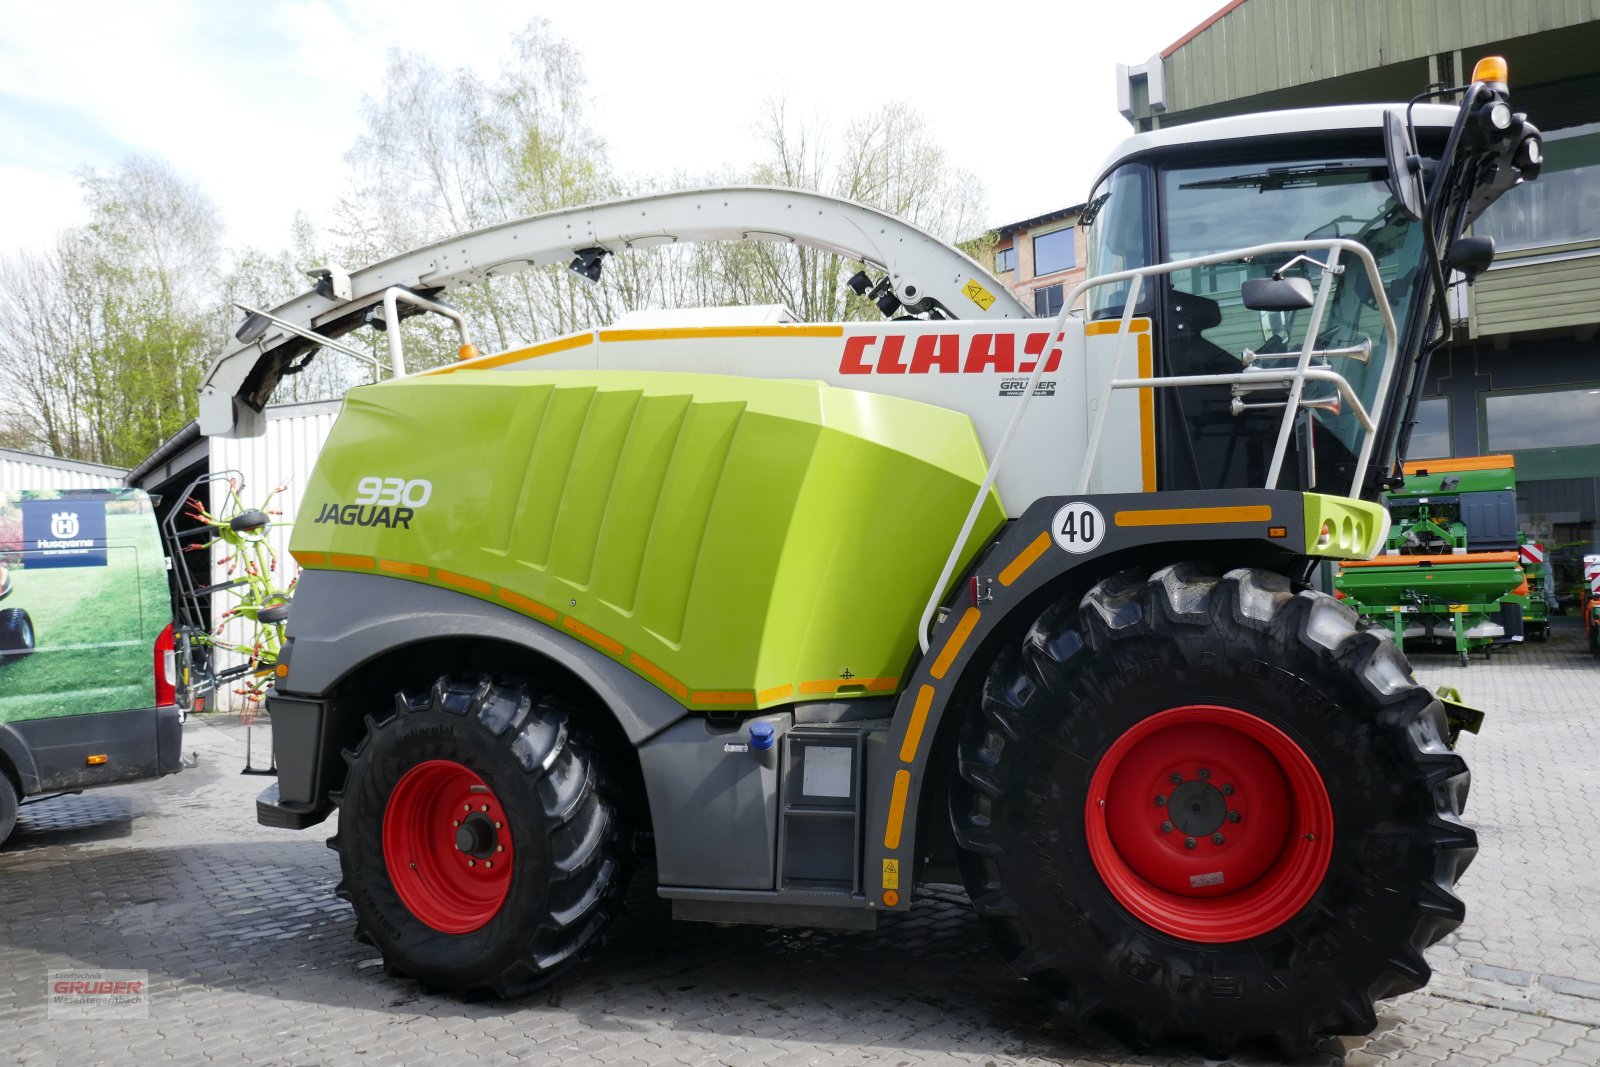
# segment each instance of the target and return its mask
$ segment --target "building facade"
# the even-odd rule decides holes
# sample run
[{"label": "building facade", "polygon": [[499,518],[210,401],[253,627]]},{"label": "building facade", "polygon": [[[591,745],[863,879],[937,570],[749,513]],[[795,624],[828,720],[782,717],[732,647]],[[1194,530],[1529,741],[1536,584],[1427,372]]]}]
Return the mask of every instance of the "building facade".
[{"label": "building facade", "polygon": [[1085,247],[1083,230],[1076,224],[1085,205],[1081,204],[999,227],[992,266],[995,274],[1024,306],[1031,307],[1037,316],[1052,316],[1059,313],[1064,299],[1085,275]]},{"label": "building facade", "polygon": [[1561,595],[1569,599],[1581,581],[1581,556],[1600,551],[1600,174],[1600,0],[1406,0],[1328,5],[1286,0],[1233,0],[1157,56],[1118,69],[1119,107],[1136,131],[1249,112],[1350,103],[1406,101],[1424,92],[1468,82],[1475,60],[1490,54],[1507,58],[1513,103],[1544,131],[1546,164],[1538,180],[1510,191],[1475,223],[1474,231],[1496,239],[1496,261],[1470,288],[1458,285],[1451,342],[1432,358],[1408,458],[1510,453],[1516,458],[1522,529],[1548,545]]}]

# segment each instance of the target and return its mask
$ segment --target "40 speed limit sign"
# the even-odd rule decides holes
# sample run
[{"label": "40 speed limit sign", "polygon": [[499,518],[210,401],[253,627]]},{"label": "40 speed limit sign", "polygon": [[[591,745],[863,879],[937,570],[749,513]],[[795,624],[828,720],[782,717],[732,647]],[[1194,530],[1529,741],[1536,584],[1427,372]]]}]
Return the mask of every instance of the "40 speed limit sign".
[{"label": "40 speed limit sign", "polygon": [[1052,521],[1052,535],[1059,547],[1072,554],[1083,554],[1093,551],[1104,538],[1106,523],[1100,511],[1092,505],[1081,501],[1074,501],[1066,504],[1057,511]]}]

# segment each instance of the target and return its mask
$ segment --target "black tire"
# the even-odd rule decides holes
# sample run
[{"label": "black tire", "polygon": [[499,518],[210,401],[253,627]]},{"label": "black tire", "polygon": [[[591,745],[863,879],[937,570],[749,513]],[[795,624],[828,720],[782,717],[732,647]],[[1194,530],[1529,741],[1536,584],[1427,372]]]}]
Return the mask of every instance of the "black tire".
[{"label": "black tire", "polygon": [[[1182,1041],[1220,1058],[1242,1040],[1267,1040],[1298,1056],[1318,1033],[1367,1034],[1377,1025],[1373,1000],[1420,988],[1431,976],[1421,952],[1460,924],[1465,910],[1451,889],[1476,852],[1476,835],[1458,820],[1470,780],[1463,760],[1446,747],[1443,707],[1416,683],[1394,642],[1358,628],[1357,614],[1326,594],[1293,592],[1281,576],[1242,568],[1220,578],[1193,563],[1154,572],[1128,572],[1097,584],[1079,603],[1064,602],[1043,613],[1018,646],[1001,652],[987,679],[980,706],[963,724],[951,812],[969,894],[1008,963],[1052,992],[1067,1012],[1142,1046]],[[1308,882],[1309,901],[1267,932],[1230,942],[1191,940],[1156,930],[1119,903],[1090,856],[1086,809],[1091,776],[1111,745],[1131,727],[1168,708],[1205,703],[1225,705],[1266,721],[1299,747],[1327,791],[1335,831],[1325,874]]]},{"label": "black tire", "polygon": [[[631,866],[629,836],[601,778],[597,750],[571,731],[573,717],[559,700],[521,682],[498,684],[486,677],[441,678],[431,689],[398,693],[393,715],[380,722],[367,718],[368,732],[355,750],[345,752],[350,774],[337,800],[340,828],[329,844],[339,850],[343,877],[337,892],[355,907],[358,940],[377,946],[391,975],[416,978],[426,986],[479,995],[518,996],[547,982],[575,964],[586,950],[597,947],[607,923],[620,911]],[[465,933],[446,933],[420,920],[401,899],[386,864],[383,824],[389,799],[400,779],[417,764],[444,759],[466,767],[488,785],[503,811],[513,855],[509,888],[503,904],[483,926]]]},{"label": "black tire", "polygon": [[3,845],[13,831],[18,813],[20,800],[17,790],[9,776],[4,770],[0,770],[0,845]]},{"label": "black tire", "polygon": [[9,659],[28,655],[35,650],[35,635],[32,622],[25,609],[17,608],[0,609],[0,654]]}]

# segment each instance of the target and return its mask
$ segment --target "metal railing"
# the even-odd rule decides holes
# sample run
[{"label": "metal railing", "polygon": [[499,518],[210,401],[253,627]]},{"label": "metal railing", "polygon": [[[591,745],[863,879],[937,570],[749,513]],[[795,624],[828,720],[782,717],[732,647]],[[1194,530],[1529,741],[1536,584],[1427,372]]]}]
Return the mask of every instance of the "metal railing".
[{"label": "metal railing", "polygon": [[[1394,368],[1398,331],[1376,261],[1366,246],[1344,237],[1269,243],[1102,275],[1080,282],[1065,299],[1049,335],[1061,336],[1081,296],[1091,289],[1126,282],[1128,286],[1109,375],[1098,404],[1075,492],[1089,492],[1112,395],[1118,390],[1230,385],[1251,391],[1272,383],[1286,383],[1288,390],[1264,489],[1276,488],[1308,380],[1332,385],[1362,428],[1362,438],[1349,496],[1358,496],[1370,458]],[[1234,373],[1135,378],[1120,378],[1126,345],[1144,279],[1196,268],[1286,254],[1293,256],[1279,271],[1301,262],[1321,271],[1302,345],[1294,366],[1275,369],[1253,368]],[[1316,343],[1335,277],[1345,269],[1339,262],[1344,253],[1353,256],[1366,271],[1373,299],[1383,321],[1385,341],[1372,408],[1368,410],[1344,376],[1328,367],[1312,366]],[[924,653],[929,649],[930,625],[1049,360],[1037,359],[1015,411],[999,441],[984,478],[920,619],[918,638]],[[1326,252],[1325,261],[1310,257],[1313,252]]]}]

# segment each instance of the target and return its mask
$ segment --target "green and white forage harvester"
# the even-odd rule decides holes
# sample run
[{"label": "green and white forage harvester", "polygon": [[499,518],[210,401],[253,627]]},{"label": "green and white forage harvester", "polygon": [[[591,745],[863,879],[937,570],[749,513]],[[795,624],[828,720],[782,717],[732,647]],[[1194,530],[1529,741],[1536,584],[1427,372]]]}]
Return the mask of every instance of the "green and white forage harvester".
[{"label": "green and white forage harvester", "polygon": [[[1448,276],[1484,269],[1493,245],[1463,233],[1490,202],[1540,169],[1540,134],[1510,107],[1503,62],[1489,61],[1446,103],[1336,107],[1219,119],[1130,137],[1107,162],[1085,212],[1090,273],[1055,319],[1035,319],[978,263],[913,226],[860,205],[784,188],[706,189],[554,212],[455,237],[355,272],[324,267],[312,292],[249,316],[201,389],[206,433],[254,434],[277,381],[375,319],[386,325],[395,379],[351,391],[299,505],[292,551],[304,568],[269,704],[280,778],[257,802],[262,824],[306,828],[337,812],[342,894],[391,970],[433,986],[513,996],[545,982],[598,945],[637,866],[681,919],[861,929],[916,905],[918,883],[963,881],[1005,958],[1080,1015],[1142,1040],[1192,1040],[1214,1053],[1253,1037],[1301,1050],[1318,1033],[1367,1033],[1376,999],[1421,987],[1431,975],[1422,952],[1463,920],[1452,886],[1477,847],[1459,815],[1469,779],[1445,705],[1416,683],[1398,647],[1307,581],[1322,560],[1371,558],[1388,533],[1379,493],[1396,484],[1429,349],[1448,332]],[[780,307],[632,313],[616,324],[497,354],[479,355],[449,292],[524,267],[564,263],[591,279],[629,249],[678,241],[793,240],[863,262],[851,284],[889,317],[876,323],[797,323]],[[443,314],[461,334],[461,362],[405,376],[402,318]]]},{"label": "green and white forage harvester", "polygon": [[1507,455],[1420,460],[1404,464],[1404,483],[1384,495],[1392,525],[1382,554],[1364,561],[1345,561],[1336,568],[1335,594],[1392,631],[1396,641],[1448,641],[1464,667],[1471,651],[1482,650],[1486,657],[1495,642],[1520,642],[1534,621],[1547,624],[1541,590],[1536,609],[1526,550],[1517,522],[1514,457]]}]

